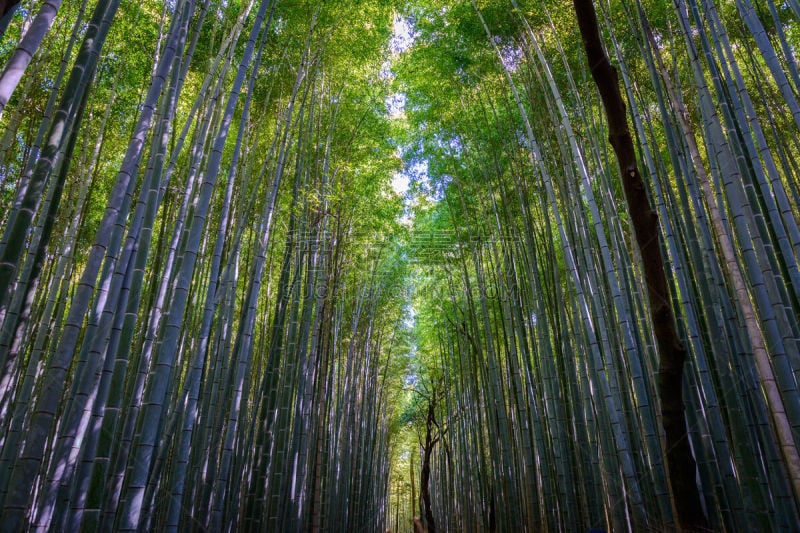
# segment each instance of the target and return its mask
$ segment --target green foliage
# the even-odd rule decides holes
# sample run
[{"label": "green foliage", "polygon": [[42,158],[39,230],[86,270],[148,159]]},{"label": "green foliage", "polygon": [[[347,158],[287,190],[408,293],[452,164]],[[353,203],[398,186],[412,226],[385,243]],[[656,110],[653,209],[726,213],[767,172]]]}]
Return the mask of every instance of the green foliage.
[{"label": "green foliage", "polygon": [[[419,511],[420,447],[430,398],[436,396],[440,439],[430,460],[436,519],[444,530],[656,530],[673,528],[655,391],[657,362],[642,272],[599,100],[586,63],[570,2],[539,0],[423,1],[277,2],[258,67],[249,64],[239,94],[231,92],[261,0],[213,0],[201,25],[198,1],[187,30],[197,49],[178,51],[186,76],[173,107],[159,94],[154,118],[141,133],[142,155],[130,188],[131,207],[113,220],[114,242],[93,248],[107,211],[171,21],[182,2],[122,1],[91,85],[51,239],[43,243],[42,270],[0,315],[0,406],[5,430],[0,468],[0,507],[22,473],[29,508],[2,507],[39,529],[114,529],[122,526],[122,509],[143,502],[131,527],[302,530],[405,528]],[[603,42],[620,75],[650,197],[658,208],[673,307],[688,355],[684,396],[691,418],[690,437],[699,459],[698,479],[712,526],[721,530],[793,528],[798,500],[786,483],[768,409],[750,357],[751,343],[714,236],[695,167],[633,2],[597,1]],[[685,11],[655,0],[641,2],[701,148],[700,158],[735,241],[760,330],[767,334],[787,411],[798,426],[798,255],[798,168],[795,59],[783,54],[800,46],[794,3],[753,3],[766,34],[756,39],[742,17],[743,2],[688,2]],[[75,24],[81,2],[67,2],[0,120],[0,220],[7,221],[49,99],[61,64],[72,65],[78,49],[62,58],[74,27],[79,44],[86,24]],[[26,1],[0,44],[0,62],[12,52],[32,3]],[[199,200],[223,123],[227,128],[206,210]],[[25,454],[24,428],[53,437],[39,459]],[[395,17],[410,23],[410,48],[401,52],[390,45]],[[160,144],[154,126],[168,108],[163,167],[151,151]],[[54,413],[37,408],[61,371]],[[142,480],[132,478],[135,447],[151,461]],[[43,210],[25,241],[31,266]],[[75,340],[63,369],[54,362],[64,338]],[[88,293],[85,312],[71,316],[78,293]],[[161,172],[156,194],[143,196],[155,172]],[[142,429],[156,430],[151,449],[142,443]],[[176,295],[185,296],[185,312],[172,314]],[[162,401],[144,398],[162,380]],[[406,179],[410,189],[398,195],[391,184]],[[787,88],[775,82],[776,67],[786,72]],[[771,46],[779,59],[771,62],[761,52]],[[230,117],[223,114],[229,98],[236,104]],[[162,354],[167,335],[176,349]],[[80,279],[95,264],[95,280]]]}]

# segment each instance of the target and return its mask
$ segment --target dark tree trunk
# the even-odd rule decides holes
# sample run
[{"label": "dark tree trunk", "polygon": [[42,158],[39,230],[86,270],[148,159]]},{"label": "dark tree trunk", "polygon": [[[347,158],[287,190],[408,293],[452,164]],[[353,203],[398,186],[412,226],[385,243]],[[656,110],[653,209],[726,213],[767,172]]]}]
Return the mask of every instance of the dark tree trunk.
[{"label": "dark tree trunk", "polygon": [[433,433],[435,425],[435,396],[434,394],[428,404],[425,444],[423,448],[424,454],[420,477],[420,491],[424,509],[423,508],[426,528],[427,533],[435,533],[436,529],[432,510],[429,485],[430,475],[430,460],[434,446],[439,439],[438,437],[434,438]]},{"label": "dark tree trunk", "polygon": [[651,313],[659,354],[658,387],[665,440],[667,467],[671,495],[679,528],[692,531],[708,530],[708,522],[703,510],[699,492],[695,482],[696,464],[689,444],[682,395],[682,375],[686,352],[678,336],[668,290],[661,249],[657,215],[653,210],[647,197],[645,185],[637,167],[635,152],[627,121],[626,108],[620,92],[617,72],[610,62],[604,51],[592,0],[573,0],[578,22],[592,75],[600,93],[608,121],[609,139],[617,157],[628,207],[643,265]]}]

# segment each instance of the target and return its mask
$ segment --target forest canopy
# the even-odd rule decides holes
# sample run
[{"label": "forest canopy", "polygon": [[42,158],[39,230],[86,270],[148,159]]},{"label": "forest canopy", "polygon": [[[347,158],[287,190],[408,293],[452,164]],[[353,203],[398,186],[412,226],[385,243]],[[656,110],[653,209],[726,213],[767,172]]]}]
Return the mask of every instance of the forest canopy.
[{"label": "forest canopy", "polygon": [[294,1],[262,0],[0,0],[0,531],[192,530],[229,531],[796,531],[800,522],[800,131],[799,0],[457,0]]}]

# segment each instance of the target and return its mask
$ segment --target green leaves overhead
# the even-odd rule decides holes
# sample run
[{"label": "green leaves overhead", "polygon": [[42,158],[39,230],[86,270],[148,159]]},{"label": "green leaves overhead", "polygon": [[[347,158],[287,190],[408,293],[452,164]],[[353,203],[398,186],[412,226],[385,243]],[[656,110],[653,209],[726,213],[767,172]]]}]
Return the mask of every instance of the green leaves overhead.
[{"label": "green leaves overhead", "polygon": [[[0,119],[0,220],[4,228],[0,310],[0,512],[11,528],[69,530],[192,529],[262,531],[408,530],[413,516],[441,531],[667,530],[676,527],[662,435],[654,330],[641,262],[610,145],[607,124],[569,2],[555,0],[274,2],[257,0],[121,1],[65,2]],[[798,522],[798,496],[787,477],[800,419],[800,268],[798,129],[798,2],[596,0],[602,45],[617,70],[645,189],[656,213],[671,307],[688,356],[681,396],[688,412],[688,437],[698,464],[695,482],[714,530],[793,530]],[[91,77],[81,75],[93,60],[78,53],[93,15],[109,14],[110,29]],[[39,2],[23,0],[0,41],[0,62],[9,59]]]}]

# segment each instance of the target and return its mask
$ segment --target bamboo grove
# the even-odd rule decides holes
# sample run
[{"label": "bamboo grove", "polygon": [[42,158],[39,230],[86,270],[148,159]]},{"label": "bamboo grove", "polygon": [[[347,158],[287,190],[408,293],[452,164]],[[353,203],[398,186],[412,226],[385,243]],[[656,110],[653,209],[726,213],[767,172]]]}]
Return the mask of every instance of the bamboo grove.
[{"label": "bamboo grove", "polygon": [[[796,531],[800,526],[800,68],[800,4],[795,0],[574,0],[347,1],[213,0],[0,0],[0,424],[0,527],[3,531],[188,530],[233,531],[669,531]],[[613,116],[596,65],[609,59],[624,109]],[[619,127],[629,131],[634,162],[619,161]],[[676,336],[677,365],[665,355],[664,323]],[[657,291],[647,262],[655,256],[665,284]],[[587,38],[585,20],[597,25],[594,40]],[[656,234],[643,238],[643,217]]]}]

